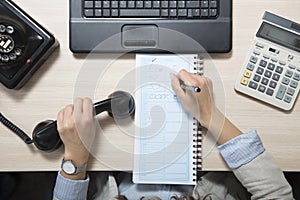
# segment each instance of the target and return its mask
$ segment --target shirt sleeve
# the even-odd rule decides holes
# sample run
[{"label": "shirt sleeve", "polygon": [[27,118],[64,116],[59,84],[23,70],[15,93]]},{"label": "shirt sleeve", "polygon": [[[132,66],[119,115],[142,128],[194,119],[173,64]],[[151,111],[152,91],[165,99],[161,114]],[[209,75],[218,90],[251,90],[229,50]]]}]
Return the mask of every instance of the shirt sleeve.
[{"label": "shirt sleeve", "polygon": [[55,186],[54,189],[53,197],[54,199],[63,200],[85,200],[87,196],[87,193],[89,181],[89,177],[88,177],[84,180],[74,180],[68,179],[62,176],[60,172],[58,172],[58,173]]},{"label": "shirt sleeve", "polygon": [[223,158],[231,169],[235,169],[240,167],[241,166],[246,164],[251,161],[259,155],[265,151],[265,149],[255,129],[252,131],[248,132],[240,135],[234,138],[219,146],[218,147],[219,150]]}]

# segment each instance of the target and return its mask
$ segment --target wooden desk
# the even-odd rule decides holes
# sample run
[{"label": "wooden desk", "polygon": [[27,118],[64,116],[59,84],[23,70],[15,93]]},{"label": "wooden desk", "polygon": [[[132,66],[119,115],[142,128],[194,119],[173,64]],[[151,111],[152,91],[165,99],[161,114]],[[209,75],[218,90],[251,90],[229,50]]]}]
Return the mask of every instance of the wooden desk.
[{"label": "wooden desk", "polygon": [[[233,1],[233,48],[231,53],[227,54],[211,55],[216,69],[206,69],[208,75],[213,74],[208,71],[214,70],[220,74],[220,78],[213,76],[222,82],[225,89],[220,88],[220,83],[215,82],[217,98],[224,99],[225,111],[227,116],[243,131],[248,131],[252,129],[257,129],[266,148],[273,156],[283,170],[290,171],[300,171],[300,137],[299,133],[300,127],[300,108],[299,99],[291,113],[286,113],[242,95],[238,94],[234,91],[234,83],[241,66],[256,32],[261,22],[261,18],[265,10],[278,14],[292,20],[300,22],[300,1],[296,0],[281,1],[265,0],[255,0],[251,1]],[[30,135],[35,124],[45,119],[55,119],[58,111],[64,106],[71,103],[78,90],[74,85],[78,82],[77,78],[82,67],[86,62],[86,55],[73,55],[68,48],[69,43],[68,24],[68,1],[54,0],[50,1],[16,0],[14,1],[35,19],[54,33],[60,42],[60,47],[47,61],[21,90],[9,90],[1,85],[0,90],[1,95],[0,104],[0,111]],[[43,171],[58,170],[63,150],[59,150],[51,153],[40,152],[32,146],[28,146],[4,126],[0,125],[0,150],[1,154],[0,171]],[[99,116],[103,132],[97,140],[98,146],[96,159],[90,159],[90,170],[101,170],[116,169],[131,170],[133,166],[133,132],[126,134],[113,124],[113,120],[104,115]],[[127,84],[132,84],[129,79],[123,76],[133,71],[135,64],[134,55],[125,55],[114,62],[107,71],[103,71],[98,82],[95,86],[93,94],[86,94],[95,100],[101,100],[117,88],[121,81],[128,80]],[[203,165],[203,170],[228,170],[214,147],[204,158]],[[88,59],[96,64],[105,59]],[[87,87],[90,83],[84,83]]]}]

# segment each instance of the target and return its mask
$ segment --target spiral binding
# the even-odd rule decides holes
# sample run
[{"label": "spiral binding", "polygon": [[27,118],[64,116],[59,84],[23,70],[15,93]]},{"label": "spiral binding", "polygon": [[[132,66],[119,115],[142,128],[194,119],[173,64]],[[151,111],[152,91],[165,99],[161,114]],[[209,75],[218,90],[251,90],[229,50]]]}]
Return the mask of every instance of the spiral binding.
[{"label": "spiral binding", "polygon": [[29,136],[23,131],[18,127],[15,125],[0,113],[0,122],[8,128],[13,132],[19,136],[26,144],[29,144],[33,143],[33,142]]},{"label": "spiral binding", "polygon": [[[193,177],[193,181],[196,181],[197,179],[197,171],[202,169],[202,127],[195,117],[194,119],[193,117],[194,122],[193,123],[193,132],[194,130],[193,139],[194,137],[193,142],[193,172],[194,170]],[[194,73],[199,75],[203,75],[204,70],[203,69],[203,61],[199,56],[195,56],[194,59],[194,71],[195,69]]]}]

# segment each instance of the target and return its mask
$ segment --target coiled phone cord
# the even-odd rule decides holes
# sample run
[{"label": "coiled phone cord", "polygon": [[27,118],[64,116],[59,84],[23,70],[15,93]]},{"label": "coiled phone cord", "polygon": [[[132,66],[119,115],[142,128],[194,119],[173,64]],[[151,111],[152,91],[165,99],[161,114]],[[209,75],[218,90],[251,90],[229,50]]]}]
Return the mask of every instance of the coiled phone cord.
[{"label": "coiled phone cord", "polygon": [[33,143],[33,139],[32,141],[31,138],[23,131],[15,125],[5,117],[1,114],[1,111],[0,113],[0,122],[16,134],[27,144],[29,144]]}]

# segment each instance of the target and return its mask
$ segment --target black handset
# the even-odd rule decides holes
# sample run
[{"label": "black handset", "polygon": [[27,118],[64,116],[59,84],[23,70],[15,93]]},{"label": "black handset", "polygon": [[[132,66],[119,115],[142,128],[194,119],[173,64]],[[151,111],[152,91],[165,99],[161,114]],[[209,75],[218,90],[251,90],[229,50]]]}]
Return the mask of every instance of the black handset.
[{"label": "black handset", "polygon": [[[33,142],[37,148],[41,150],[50,152],[55,150],[60,147],[62,143],[57,130],[57,125],[56,120],[48,120],[41,122],[34,128],[32,136],[33,138],[32,140],[21,130],[10,122],[2,115],[0,113],[0,121],[6,126],[21,137],[25,142],[29,144]],[[102,112],[107,111],[109,115],[115,118],[120,118],[133,117],[135,110],[135,103],[133,97],[129,93],[122,91],[116,91],[110,95],[108,99],[104,100],[94,103],[94,114],[96,115]]]}]

